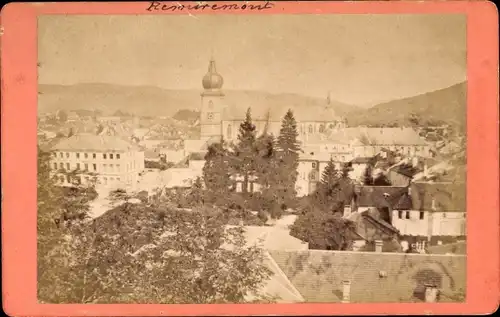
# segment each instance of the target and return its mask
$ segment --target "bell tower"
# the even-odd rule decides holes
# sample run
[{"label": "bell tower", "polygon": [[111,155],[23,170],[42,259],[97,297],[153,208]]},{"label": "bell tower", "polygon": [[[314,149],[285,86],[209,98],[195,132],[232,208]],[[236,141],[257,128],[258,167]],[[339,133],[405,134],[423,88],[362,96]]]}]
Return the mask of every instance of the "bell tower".
[{"label": "bell tower", "polygon": [[202,80],[202,85],[204,90],[201,94],[201,110],[200,115],[201,137],[203,139],[207,139],[211,137],[222,137],[222,113],[224,106],[224,95],[222,91],[223,81],[223,77],[217,73],[215,60],[212,58],[209,64],[208,71]]}]

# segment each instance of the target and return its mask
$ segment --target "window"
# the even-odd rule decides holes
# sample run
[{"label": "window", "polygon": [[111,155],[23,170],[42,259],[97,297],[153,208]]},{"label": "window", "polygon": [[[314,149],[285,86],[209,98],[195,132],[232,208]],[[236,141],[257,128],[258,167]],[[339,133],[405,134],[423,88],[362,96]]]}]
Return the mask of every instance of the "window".
[{"label": "window", "polygon": [[116,159],[120,159],[120,154],[116,154]]},{"label": "window", "polygon": [[64,153],[60,152],[60,157],[63,158],[63,154]]},{"label": "window", "polygon": [[70,175],[66,175],[67,182],[70,183],[71,183],[71,179]]},{"label": "window", "polygon": [[88,169],[88,165],[86,162],[84,165],[84,170],[87,171]]},{"label": "window", "polygon": [[345,161],[345,156],[341,156],[342,161]]},{"label": "window", "polygon": [[59,179],[61,183],[64,183],[65,179],[64,176],[60,176],[60,179]]},{"label": "window", "polygon": [[103,171],[106,172],[107,170],[107,164],[103,164]]},{"label": "window", "polygon": [[322,133],[324,132],[325,128],[325,127],[322,123],[319,128],[319,132]]},{"label": "window", "polygon": [[80,153],[76,153],[76,158],[79,159],[80,157]]},{"label": "window", "polygon": [[103,159],[106,159],[107,158],[107,154],[105,153],[103,153]]},{"label": "window", "polygon": [[232,126],[229,124],[227,127],[227,137],[230,138],[231,138],[232,134]]},{"label": "window", "polygon": [[406,211],[406,219],[410,219],[410,211]]},{"label": "window", "polygon": [[401,219],[403,218],[403,211],[399,210],[398,213],[398,218]]},{"label": "window", "polygon": [[69,158],[70,154],[68,153],[66,153],[66,158]]},{"label": "window", "polygon": [[52,164],[54,165],[54,169],[57,170],[57,163]]},{"label": "window", "polygon": [[329,124],[329,128],[332,129],[334,128],[334,124]]},{"label": "window", "polygon": [[316,162],[312,162],[312,168],[316,168]]},{"label": "window", "polygon": [[442,218],[446,218],[447,217],[446,213],[443,213]]},{"label": "window", "polygon": [[116,167],[117,167],[117,171],[121,171],[120,170],[121,165],[119,164],[117,164]]},{"label": "window", "polygon": [[88,153],[84,153],[84,158],[87,159],[88,157]]},{"label": "window", "polygon": [[93,159],[96,159],[96,153],[93,153]]},{"label": "window", "polygon": [[64,169],[64,164],[62,163],[60,163],[60,169]]},{"label": "window", "polygon": [[424,212],[422,211],[420,211],[419,215],[419,219],[422,220],[424,219]]},{"label": "window", "polygon": [[76,165],[76,169],[79,170],[80,168],[80,163],[77,163]]},{"label": "window", "polygon": [[67,170],[70,170],[70,163],[66,163]]},{"label": "window", "polygon": [[97,164],[93,164],[93,170],[96,171],[97,169]]},{"label": "window", "polygon": [[309,125],[308,131],[309,133],[313,133],[313,126],[311,125]]},{"label": "window", "polygon": [[110,157],[110,159],[113,159],[113,154],[111,152]]},{"label": "window", "polygon": [[121,178],[119,177],[118,176],[117,181],[121,181]]},{"label": "window", "polygon": [[107,179],[105,176],[104,178],[103,181],[104,179],[104,184],[107,185]]},{"label": "window", "polygon": [[85,178],[85,182],[87,183],[91,180],[90,179],[87,175]]}]

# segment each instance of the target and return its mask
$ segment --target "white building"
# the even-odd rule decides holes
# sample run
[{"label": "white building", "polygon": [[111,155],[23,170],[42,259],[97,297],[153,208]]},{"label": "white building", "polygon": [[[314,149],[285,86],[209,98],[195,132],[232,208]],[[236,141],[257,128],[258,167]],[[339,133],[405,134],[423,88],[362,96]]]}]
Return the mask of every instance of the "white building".
[{"label": "white building", "polygon": [[[93,180],[97,180],[97,186],[107,188],[134,188],[138,180],[139,173],[144,170],[144,152],[140,150],[137,146],[119,137],[113,136],[100,136],[89,134],[78,134],[62,140],[52,147],[52,154],[51,167],[56,173],[60,170],[59,178],[61,183],[66,185],[75,183],[87,184]],[[68,175],[67,172],[76,172],[73,176]]]}]

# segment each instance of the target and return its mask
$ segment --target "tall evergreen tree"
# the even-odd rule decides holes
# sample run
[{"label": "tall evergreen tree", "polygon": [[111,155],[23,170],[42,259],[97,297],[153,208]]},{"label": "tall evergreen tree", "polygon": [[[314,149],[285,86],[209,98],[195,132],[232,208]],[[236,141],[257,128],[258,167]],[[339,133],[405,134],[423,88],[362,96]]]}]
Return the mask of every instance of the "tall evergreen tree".
[{"label": "tall evergreen tree", "polygon": [[265,132],[256,140],[257,154],[255,159],[256,167],[256,172],[257,180],[262,189],[266,189],[273,185],[273,177],[275,166],[275,160],[276,156],[275,147],[275,139],[273,135]]},{"label": "tall evergreen tree", "polygon": [[209,146],[208,150],[205,156],[205,163],[203,169],[203,180],[205,184],[207,195],[207,199],[210,201],[215,202],[221,199],[225,199],[230,190],[231,184],[229,155],[227,150],[224,145],[223,139],[220,143],[215,143]]},{"label": "tall evergreen tree", "polygon": [[288,110],[282,121],[282,125],[278,139],[277,146],[278,169],[277,174],[279,180],[277,185],[278,197],[278,202],[285,205],[294,200],[296,194],[295,185],[297,180],[298,174],[297,170],[298,166],[299,155],[300,147],[298,139],[297,124],[292,111]]},{"label": "tall evergreen tree", "polygon": [[364,172],[363,179],[363,184],[366,185],[372,185],[373,183],[373,173],[371,164],[367,164],[367,165]]},{"label": "tall evergreen tree", "polygon": [[231,165],[234,172],[238,175],[243,177],[242,192],[247,193],[249,181],[255,174],[256,166],[256,162],[255,158],[257,154],[256,139],[256,126],[252,123],[251,110],[249,107],[246,114],[245,121],[240,124],[237,143],[233,149],[232,161]]}]

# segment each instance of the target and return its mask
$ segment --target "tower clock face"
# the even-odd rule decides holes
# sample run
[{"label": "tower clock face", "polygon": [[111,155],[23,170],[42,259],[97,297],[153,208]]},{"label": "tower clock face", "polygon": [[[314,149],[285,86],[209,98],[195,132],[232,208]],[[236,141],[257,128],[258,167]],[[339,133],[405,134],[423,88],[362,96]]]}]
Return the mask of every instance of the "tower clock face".
[{"label": "tower clock face", "polygon": [[210,113],[207,114],[208,121],[209,120],[213,120],[214,116],[214,114],[210,112]]}]

